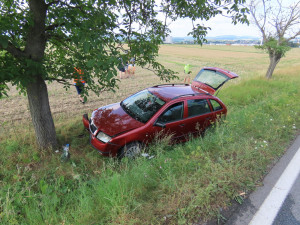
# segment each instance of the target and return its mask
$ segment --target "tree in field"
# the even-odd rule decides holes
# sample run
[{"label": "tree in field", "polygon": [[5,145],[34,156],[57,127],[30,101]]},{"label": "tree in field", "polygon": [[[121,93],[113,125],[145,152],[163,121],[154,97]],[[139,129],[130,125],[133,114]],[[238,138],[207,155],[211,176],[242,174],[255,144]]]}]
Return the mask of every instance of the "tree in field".
[{"label": "tree in field", "polygon": [[300,35],[300,1],[294,3],[289,6],[284,6],[283,0],[252,0],[249,7],[249,10],[252,16],[254,24],[258,27],[262,35],[263,42],[261,46],[256,46],[259,48],[266,51],[269,54],[270,62],[266,75],[266,78],[270,79],[276,67],[280,60],[290,48],[288,42]]},{"label": "tree in field", "polygon": [[204,40],[208,28],[203,25],[195,24],[196,20],[206,21],[220,13],[231,17],[234,24],[238,22],[247,23],[247,9],[242,5],[246,0],[193,0],[185,1],[163,0],[158,3],[154,0],[37,0],[0,0],[0,97],[7,94],[8,84],[16,85],[19,90],[28,96],[29,107],[38,145],[42,148],[57,146],[55,128],[49,104],[46,82],[61,82],[68,88],[73,75],[74,67],[82,69],[87,86],[84,90],[85,97],[90,90],[98,93],[103,90],[113,90],[117,85],[117,67],[121,59],[125,62],[135,56],[137,65],[153,70],[162,80],[169,80],[175,77],[174,72],[166,68],[155,60],[158,55],[159,46],[170,32],[168,28],[170,21],[175,21],[179,18],[190,18],[194,25],[193,29],[190,34],[200,43]]}]

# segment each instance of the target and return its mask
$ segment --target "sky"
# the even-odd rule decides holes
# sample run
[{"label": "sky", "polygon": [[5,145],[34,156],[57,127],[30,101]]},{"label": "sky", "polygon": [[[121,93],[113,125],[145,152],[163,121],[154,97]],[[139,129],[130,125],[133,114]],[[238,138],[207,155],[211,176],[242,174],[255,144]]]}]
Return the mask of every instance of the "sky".
[{"label": "sky", "polygon": [[[246,36],[261,37],[261,35],[258,29],[254,25],[250,24],[249,26],[246,24],[239,24],[235,25],[231,23],[231,19],[220,15],[219,15],[214,18],[208,21],[204,21],[204,25],[209,27],[212,29],[208,31],[207,37],[214,37],[223,35],[227,35]],[[180,19],[170,24],[169,28],[171,29],[171,36],[176,37],[185,37],[192,29],[192,24],[190,20],[188,19]]]},{"label": "sky", "polygon": [[[251,36],[261,38],[261,33],[255,25],[250,23],[250,25],[244,24],[239,24],[235,25],[231,23],[231,19],[223,16],[219,15],[207,21],[204,21],[199,24],[212,28],[208,32],[207,37],[214,37],[224,35],[248,36]],[[171,30],[171,36],[176,37],[185,37],[192,29],[192,22],[188,19],[180,19],[173,22],[168,26]],[[281,2],[283,6],[289,6],[294,4],[300,0],[269,0],[273,6],[276,6],[278,1]],[[251,0],[245,0],[249,4]],[[251,17],[249,14],[248,18],[251,19]],[[261,0],[256,0],[259,1]]]}]

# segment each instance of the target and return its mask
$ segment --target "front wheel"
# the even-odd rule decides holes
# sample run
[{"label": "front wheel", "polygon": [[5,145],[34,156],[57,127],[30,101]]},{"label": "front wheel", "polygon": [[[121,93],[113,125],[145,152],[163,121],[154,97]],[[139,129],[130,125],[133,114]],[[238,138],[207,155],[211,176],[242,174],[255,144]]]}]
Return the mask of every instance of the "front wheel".
[{"label": "front wheel", "polygon": [[132,159],[136,157],[140,154],[142,149],[142,145],[140,143],[136,142],[133,142],[121,148],[118,154],[118,158],[120,158],[120,159],[124,157],[126,157]]}]

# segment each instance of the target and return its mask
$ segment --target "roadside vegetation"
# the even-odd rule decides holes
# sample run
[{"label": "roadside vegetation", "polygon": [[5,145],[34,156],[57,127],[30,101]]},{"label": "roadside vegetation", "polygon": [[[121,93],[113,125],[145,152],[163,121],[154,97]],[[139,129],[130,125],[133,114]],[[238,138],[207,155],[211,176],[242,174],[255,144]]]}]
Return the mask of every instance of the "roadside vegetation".
[{"label": "roadside vegetation", "polygon": [[[169,146],[166,139],[158,139],[156,143],[147,149],[147,153],[154,157],[150,159],[142,157],[132,161],[125,159],[121,161],[100,156],[89,144],[88,135],[84,130],[81,120],[82,112],[90,112],[95,108],[115,101],[119,101],[131,93],[158,82],[148,71],[138,70],[135,78],[122,80],[116,94],[103,93],[99,99],[92,95],[86,105],[78,107],[75,90],[65,91],[49,86],[50,102],[56,111],[54,119],[60,145],[70,143],[71,160],[62,164],[60,157],[62,152],[40,151],[35,144],[35,136],[26,115],[26,103],[12,90],[12,97],[0,101],[4,116],[1,120],[0,141],[0,224],[183,224],[205,221],[216,217],[221,223],[227,219],[220,215],[220,209],[229,207],[232,201],[242,202],[245,196],[261,184],[261,180],[271,167],[285,151],[299,130],[300,124],[299,86],[300,76],[299,49],[292,49],[277,67],[272,80],[267,80],[263,77],[268,65],[268,56],[251,47],[207,46],[202,48],[187,46],[162,46],[160,53],[160,62],[179,72],[179,78],[183,80],[183,64],[188,63],[192,64],[193,78],[202,66],[217,66],[234,71],[242,77],[227,83],[217,96],[228,106],[228,115],[224,122],[207,131],[204,138],[196,138],[184,144]],[[19,106],[25,110],[11,112],[11,108]],[[64,104],[68,105],[60,112],[56,108]],[[9,118],[20,118],[15,121]]]}]

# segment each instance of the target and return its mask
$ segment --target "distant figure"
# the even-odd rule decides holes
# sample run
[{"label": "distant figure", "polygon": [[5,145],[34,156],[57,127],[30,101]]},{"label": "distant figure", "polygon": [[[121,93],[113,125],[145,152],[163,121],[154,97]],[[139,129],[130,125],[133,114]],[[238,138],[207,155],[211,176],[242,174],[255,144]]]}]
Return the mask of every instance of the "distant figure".
[{"label": "distant figure", "polygon": [[128,64],[128,69],[127,69],[129,76],[132,75],[136,74],[135,73],[135,58],[131,58]]},{"label": "distant figure", "polygon": [[184,79],[184,83],[188,83],[189,85],[190,81],[190,76],[191,72],[190,68],[191,68],[190,64],[186,64],[184,67],[184,74],[186,74],[186,75]]},{"label": "distant figure", "polygon": [[126,72],[125,74],[126,71],[125,66],[123,62],[122,58],[119,58],[119,65],[118,66],[120,79],[121,79],[125,78]]},{"label": "distant figure", "polygon": [[84,104],[85,103],[84,100],[83,95],[82,97],[81,93],[83,89],[85,84],[85,80],[84,82],[83,77],[82,75],[84,74],[82,70],[79,68],[74,67],[74,71],[75,70],[73,74],[74,74],[74,79],[73,81],[77,91],[80,101],[80,102]]}]

